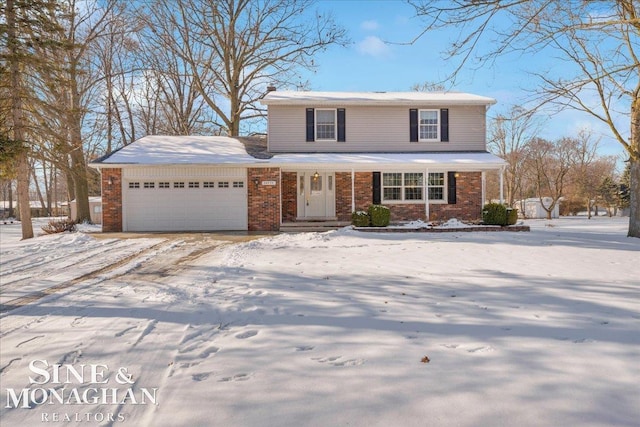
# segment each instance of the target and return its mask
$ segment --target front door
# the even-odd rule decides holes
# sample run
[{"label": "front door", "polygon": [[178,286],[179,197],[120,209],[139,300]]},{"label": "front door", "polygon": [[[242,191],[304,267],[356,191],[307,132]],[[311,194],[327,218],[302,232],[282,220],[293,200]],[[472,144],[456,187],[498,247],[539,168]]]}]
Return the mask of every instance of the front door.
[{"label": "front door", "polygon": [[303,219],[330,219],[335,218],[335,174],[327,172],[298,172],[298,218]]}]

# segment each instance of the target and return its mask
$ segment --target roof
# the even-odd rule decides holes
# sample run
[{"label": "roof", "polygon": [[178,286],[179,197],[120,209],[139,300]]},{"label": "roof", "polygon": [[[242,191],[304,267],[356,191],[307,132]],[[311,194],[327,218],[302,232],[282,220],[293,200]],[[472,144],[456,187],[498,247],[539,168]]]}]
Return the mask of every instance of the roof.
[{"label": "roof", "polygon": [[408,106],[446,106],[469,105],[491,105],[496,103],[496,99],[473,94],[457,92],[344,92],[296,91],[271,91],[266,94],[260,102],[265,105],[356,105],[385,105]]},{"label": "roof", "polygon": [[239,139],[221,136],[161,136],[154,135],[141,138],[111,154],[95,160],[91,164],[95,166],[106,165],[125,165],[129,164],[146,165],[177,164],[248,164],[255,163],[259,160],[248,153],[244,144]]},{"label": "roof", "polygon": [[499,168],[505,163],[502,159],[488,152],[435,152],[389,153],[269,153],[264,149],[266,145],[264,140],[259,138],[234,138],[219,136],[145,136],[109,155],[95,160],[89,164],[96,168],[133,165],[196,165],[239,166],[264,165],[278,167],[326,167],[339,166],[357,169],[369,169],[374,165],[379,167],[403,164],[427,168],[431,166],[455,168],[459,170],[468,169]]},{"label": "roof", "polygon": [[279,166],[295,166],[304,167],[305,165],[319,167],[337,165],[350,165],[357,169],[370,169],[374,165],[378,167],[401,165],[407,165],[425,167],[449,167],[460,170],[467,169],[482,169],[486,168],[497,169],[505,164],[504,160],[488,152],[431,152],[427,153],[421,152],[415,153],[324,153],[302,154],[275,154],[271,161]]}]

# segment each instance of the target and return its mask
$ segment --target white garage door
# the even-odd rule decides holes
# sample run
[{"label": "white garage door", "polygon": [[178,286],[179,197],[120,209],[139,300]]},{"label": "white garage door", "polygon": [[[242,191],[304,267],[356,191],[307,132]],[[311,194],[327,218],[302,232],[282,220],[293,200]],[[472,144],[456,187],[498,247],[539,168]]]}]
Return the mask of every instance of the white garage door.
[{"label": "white garage door", "polygon": [[227,230],[247,230],[247,195],[246,170],[239,168],[157,168],[124,169],[123,192],[123,231],[204,231]]}]

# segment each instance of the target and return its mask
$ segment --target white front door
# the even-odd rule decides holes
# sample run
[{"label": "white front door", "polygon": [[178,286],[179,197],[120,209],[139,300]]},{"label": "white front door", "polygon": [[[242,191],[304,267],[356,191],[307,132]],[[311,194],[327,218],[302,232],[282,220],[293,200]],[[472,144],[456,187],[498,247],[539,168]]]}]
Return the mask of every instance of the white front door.
[{"label": "white front door", "polygon": [[305,219],[329,219],[335,217],[335,176],[332,172],[298,172],[298,218]]}]

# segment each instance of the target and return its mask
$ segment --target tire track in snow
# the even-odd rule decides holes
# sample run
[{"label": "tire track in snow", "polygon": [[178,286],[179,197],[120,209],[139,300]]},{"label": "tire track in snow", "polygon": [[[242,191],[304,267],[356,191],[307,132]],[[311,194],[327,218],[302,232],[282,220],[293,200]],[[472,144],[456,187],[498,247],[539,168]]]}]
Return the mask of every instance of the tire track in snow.
[{"label": "tire track in snow", "polygon": [[[1,314],[39,300],[49,295],[54,294],[84,281],[89,280],[110,272],[136,259],[156,250],[160,247],[167,244],[166,240],[152,246],[130,255],[122,259],[117,262],[87,273],[69,281],[63,282],[25,296],[8,301],[0,306],[0,314]],[[108,278],[110,279],[127,274],[127,271],[116,276]]]}]

